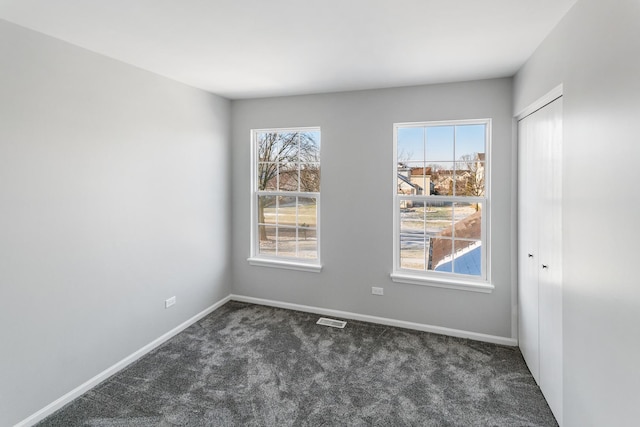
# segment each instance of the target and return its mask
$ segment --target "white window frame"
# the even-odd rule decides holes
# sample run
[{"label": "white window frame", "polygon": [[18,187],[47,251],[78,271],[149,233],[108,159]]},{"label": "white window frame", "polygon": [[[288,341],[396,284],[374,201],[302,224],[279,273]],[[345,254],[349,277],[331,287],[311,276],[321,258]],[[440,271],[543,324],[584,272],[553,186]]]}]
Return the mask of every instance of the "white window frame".
[{"label": "white window frame", "polygon": [[[473,119],[471,120],[453,120],[394,123],[393,130],[393,270],[390,276],[394,282],[487,293],[493,292],[494,287],[491,283],[490,260],[491,253],[490,236],[491,189],[491,153],[492,119]],[[443,196],[431,195],[413,196],[399,195],[397,190],[398,172],[397,150],[398,144],[397,136],[399,128],[417,127],[479,125],[485,125],[485,175],[484,179],[485,189],[484,197],[462,196]],[[482,275],[478,277],[446,272],[424,271],[405,269],[400,268],[400,215],[399,208],[401,199],[428,201],[482,203],[482,231],[481,235],[482,247]]]},{"label": "white window frame", "polygon": [[[320,126],[314,127],[295,127],[260,129],[252,129],[250,137],[251,145],[251,234],[250,256],[247,260],[250,265],[320,273],[322,269],[321,258],[321,192],[281,191],[260,190],[257,188],[258,156],[257,135],[263,133],[311,132],[321,132]],[[306,197],[314,197],[316,201],[316,223],[317,259],[310,259],[298,257],[288,257],[260,254],[259,249],[257,204],[258,196],[266,196]],[[320,153],[323,145],[320,141]],[[322,163],[322,159],[320,154],[320,166]]]}]

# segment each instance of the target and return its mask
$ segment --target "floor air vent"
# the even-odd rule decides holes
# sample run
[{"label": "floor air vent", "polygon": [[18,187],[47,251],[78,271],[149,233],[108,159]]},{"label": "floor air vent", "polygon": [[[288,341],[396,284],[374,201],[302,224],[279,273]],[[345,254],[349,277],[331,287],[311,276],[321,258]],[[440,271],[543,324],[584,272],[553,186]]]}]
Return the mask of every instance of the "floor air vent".
[{"label": "floor air vent", "polygon": [[317,322],[317,324],[327,326],[338,328],[343,328],[345,327],[347,322],[333,319],[326,318],[322,317]]}]

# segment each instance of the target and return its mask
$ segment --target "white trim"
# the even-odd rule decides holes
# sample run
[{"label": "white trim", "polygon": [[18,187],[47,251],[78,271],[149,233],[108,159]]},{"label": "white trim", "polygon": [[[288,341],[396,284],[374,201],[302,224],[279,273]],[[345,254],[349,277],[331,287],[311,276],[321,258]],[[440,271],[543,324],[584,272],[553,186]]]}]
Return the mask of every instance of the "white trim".
[{"label": "white trim", "polygon": [[442,288],[475,292],[484,293],[491,293],[495,288],[495,286],[486,282],[466,281],[458,279],[454,279],[440,278],[432,276],[405,274],[407,273],[391,273],[390,276],[393,282]]},{"label": "white trim", "polygon": [[560,84],[543,96],[525,108],[519,113],[515,117],[517,121],[519,121],[560,97],[563,96],[563,84]]},{"label": "white trim", "polygon": [[38,411],[25,419],[17,423],[14,427],[24,427],[33,425],[37,423],[80,396],[89,390],[147,354],[190,326],[219,308],[230,300],[231,296],[229,295],[214,304],[156,339],[95,376]]},{"label": "white trim", "polygon": [[[316,132],[320,133],[320,153],[322,149],[322,143],[321,126],[308,127],[292,127],[257,129],[251,129],[250,134],[250,141],[251,145],[250,156],[250,190],[251,194],[250,211],[250,237],[251,241],[250,248],[250,256],[248,259],[251,265],[271,267],[276,267],[308,271],[319,271],[316,264],[321,266],[321,200],[321,192],[310,192],[274,191],[258,190],[257,185],[257,151],[256,136],[260,133],[308,132]],[[257,198],[261,195],[307,197],[316,199],[316,231],[317,257],[313,262],[314,265],[308,268],[303,268],[310,263],[304,262],[304,258],[294,259],[292,263],[285,260],[280,263],[280,257],[276,256],[268,257],[275,262],[268,264],[265,260],[267,256],[260,254],[257,235],[258,231],[257,214]],[[322,156],[320,155],[320,159],[317,163],[322,167]]]},{"label": "white trim", "polygon": [[512,150],[511,187],[511,219],[510,223],[511,237],[510,247],[511,283],[511,335],[517,340],[519,339],[518,330],[518,279],[519,275],[518,256],[518,200],[519,172],[518,159],[519,155],[518,140],[518,123],[514,116],[512,123],[512,136],[514,143],[510,146],[514,149]]},{"label": "white trim", "polygon": [[[393,130],[393,227],[393,271],[390,275],[394,282],[398,282],[488,293],[495,289],[491,282],[491,234],[492,208],[491,180],[492,154],[492,118],[476,119],[393,123]],[[484,197],[440,196],[423,196],[399,195],[397,189],[398,163],[397,159],[398,139],[398,129],[412,127],[460,126],[467,125],[485,125],[485,162],[484,166],[485,192]],[[483,247],[481,254],[482,271],[479,280],[466,280],[464,275],[453,273],[446,274],[441,272],[423,271],[418,275],[400,267],[400,228],[399,199],[440,202],[453,202],[482,203],[482,223],[481,240]]]},{"label": "white trim", "polygon": [[480,119],[455,119],[451,120],[429,121],[405,122],[400,122],[394,123],[394,126],[401,127],[424,127],[425,125],[432,126],[444,126],[467,125],[485,124],[492,119],[486,118],[482,118]]},{"label": "white trim", "polygon": [[[451,196],[431,195],[428,197],[428,201],[438,202],[443,203],[451,202],[476,203],[486,203],[486,197],[474,196]],[[420,201],[425,201],[425,196],[417,195],[402,195],[398,197],[403,200]]]},{"label": "white trim", "polygon": [[231,294],[231,300],[305,312],[335,317],[355,320],[409,329],[468,339],[509,346],[517,346],[516,339],[442,327],[399,320],[330,309],[264,299]]},{"label": "white trim", "polygon": [[324,308],[296,304],[231,294],[214,304],[110,367],[23,420],[14,425],[14,427],[26,427],[34,425],[94,387],[125,368],[129,365],[147,354],[185,329],[219,308],[230,300],[300,311],[379,324],[427,332],[508,346],[517,346],[516,339],[436,326],[405,321]]},{"label": "white trim", "polygon": [[318,273],[321,272],[323,266],[320,264],[315,264],[291,261],[288,261],[283,259],[263,258],[255,257],[251,257],[246,260],[253,266],[269,267],[293,270],[301,271],[314,272]]},{"label": "white trim", "polygon": [[513,267],[511,277],[511,317],[512,335],[516,341],[519,340],[519,325],[518,284],[519,266],[517,261],[518,245],[518,196],[518,190],[519,168],[518,162],[519,154],[519,145],[518,122],[528,116],[559,98],[563,96],[564,92],[563,84],[559,84],[544,95],[526,107],[514,116],[512,131],[513,145],[514,148],[512,156],[512,176],[516,178],[512,180],[511,188],[512,202],[511,209],[513,214],[511,217],[511,230],[512,234],[511,245],[511,264]]},{"label": "white trim", "polygon": [[303,131],[301,132],[307,131],[311,132],[316,130],[320,130],[320,126],[296,126],[292,127],[282,127],[262,128],[252,129],[251,132],[254,133],[261,133],[261,132],[265,133],[284,132],[282,133],[291,132],[298,132]]},{"label": "white trim", "polygon": [[493,197],[492,184],[493,154],[493,120],[488,118],[485,130],[485,161],[484,168],[485,200],[483,207],[483,217],[486,215],[486,219],[483,218],[483,225],[481,234],[482,242],[487,246],[482,251],[482,260],[485,271],[483,278],[486,285],[493,287],[490,283],[492,279],[492,261],[491,257],[492,251],[492,235],[491,233],[493,216],[492,201]]}]

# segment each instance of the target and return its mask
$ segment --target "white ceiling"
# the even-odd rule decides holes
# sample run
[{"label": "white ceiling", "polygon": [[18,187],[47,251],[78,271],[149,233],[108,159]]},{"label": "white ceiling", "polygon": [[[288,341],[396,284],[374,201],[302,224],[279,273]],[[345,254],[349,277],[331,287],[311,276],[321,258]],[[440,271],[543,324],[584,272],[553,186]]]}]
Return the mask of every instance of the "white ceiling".
[{"label": "white ceiling", "polygon": [[577,0],[44,0],[0,0],[0,18],[170,78],[232,99],[413,85],[512,76]]}]

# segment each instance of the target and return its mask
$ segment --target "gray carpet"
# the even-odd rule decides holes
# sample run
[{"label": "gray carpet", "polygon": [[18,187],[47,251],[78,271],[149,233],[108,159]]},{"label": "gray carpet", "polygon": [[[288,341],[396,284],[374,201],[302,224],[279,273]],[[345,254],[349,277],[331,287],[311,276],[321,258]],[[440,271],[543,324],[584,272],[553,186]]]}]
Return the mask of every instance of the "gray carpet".
[{"label": "gray carpet", "polygon": [[41,422],[38,426],[557,426],[555,420],[526,366],[518,349],[403,329],[352,321],[343,330],[316,325],[318,315],[235,302],[230,302],[134,364],[88,392]]}]

